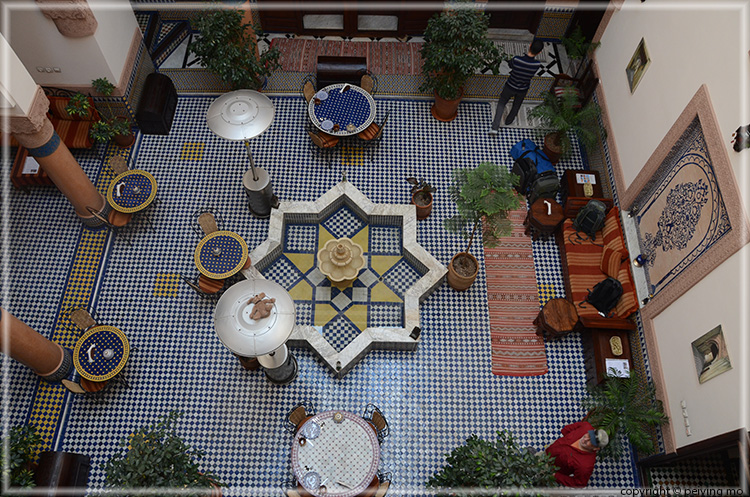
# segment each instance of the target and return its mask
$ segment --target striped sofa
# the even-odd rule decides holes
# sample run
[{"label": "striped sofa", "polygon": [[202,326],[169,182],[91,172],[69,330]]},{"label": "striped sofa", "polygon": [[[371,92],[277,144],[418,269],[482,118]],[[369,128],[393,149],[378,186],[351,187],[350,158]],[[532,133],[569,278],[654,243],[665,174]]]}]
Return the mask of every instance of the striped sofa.
[{"label": "striped sofa", "polygon": [[[595,241],[579,237],[577,232],[573,227],[573,220],[568,218],[564,221],[562,230],[558,232],[558,243],[561,252],[562,266],[567,297],[576,305],[582,325],[588,329],[635,329],[635,324],[629,318],[639,307],[630,266],[630,259],[623,236],[618,207],[612,207],[606,216],[604,228],[596,234]],[[623,288],[623,294],[615,308],[611,317],[602,317],[595,308],[589,304],[578,305],[586,299],[589,290],[609,275],[619,280]]]},{"label": "striped sofa", "polygon": [[100,117],[95,107],[92,98],[88,97],[90,108],[88,115],[83,117],[75,116],[71,116],[65,109],[70,99],[62,96],[48,96],[50,104],[48,116],[61,140],[69,149],[82,148],[91,148],[95,142],[90,138],[89,132],[93,123],[99,121]]}]

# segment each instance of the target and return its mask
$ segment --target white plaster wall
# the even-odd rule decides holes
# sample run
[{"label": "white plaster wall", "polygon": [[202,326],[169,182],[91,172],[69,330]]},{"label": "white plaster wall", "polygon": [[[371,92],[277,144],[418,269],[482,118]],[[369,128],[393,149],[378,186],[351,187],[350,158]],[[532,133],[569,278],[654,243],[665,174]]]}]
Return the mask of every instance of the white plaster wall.
[{"label": "white plaster wall", "polygon": [[20,60],[13,51],[5,38],[0,34],[0,107],[3,115],[14,116],[27,115],[36,93],[37,86],[22,64]]},{"label": "white plaster wall", "polygon": [[[3,33],[26,68],[38,84],[53,86],[58,85],[79,86],[90,85],[91,80],[105,76],[114,84],[118,84],[133,36],[138,27],[132,8],[128,4],[101,0],[92,0],[88,3],[97,20],[98,26],[95,35],[81,38],[71,38],[61,35],[52,21],[43,16],[33,1],[17,3],[10,9],[8,26],[2,26]],[[38,72],[37,67],[60,67],[61,73]]]},{"label": "white plaster wall", "polygon": [[[597,58],[626,185],[630,184],[701,85],[706,84],[741,188],[746,212],[750,202],[750,191],[747,160],[749,152],[738,154],[731,150],[731,134],[749,115],[740,108],[740,91],[747,92],[747,33],[742,32],[743,13],[738,8],[747,2],[736,2],[736,8],[722,10],[708,2],[696,3],[694,9],[681,2],[626,0],[621,11],[614,15],[603,36]],[[748,370],[745,364],[750,357],[748,350],[747,308],[750,249],[746,247],[726,261],[658,316],[654,322],[664,374],[676,443],[678,448],[748,425],[747,382]],[[734,369],[702,384],[698,383],[690,343],[718,325],[722,325]],[[630,93],[624,69],[643,36],[652,61],[634,94]],[[692,436],[686,436],[680,403],[686,400]]]}]

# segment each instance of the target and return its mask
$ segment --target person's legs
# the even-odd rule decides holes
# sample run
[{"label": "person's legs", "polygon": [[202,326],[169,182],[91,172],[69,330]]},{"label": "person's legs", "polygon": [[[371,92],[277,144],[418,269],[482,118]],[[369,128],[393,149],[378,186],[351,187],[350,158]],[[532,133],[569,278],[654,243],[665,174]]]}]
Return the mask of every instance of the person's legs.
[{"label": "person's legs", "polygon": [[505,124],[508,125],[512,124],[519,111],[524,100],[528,90],[522,91],[514,91],[513,93],[514,99],[512,107],[510,112],[505,120]]},{"label": "person's legs", "polygon": [[506,84],[503,89],[499,98],[497,106],[496,113],[491,126],[492,129],[497,131],[500,125],[503,112],[505,107],[512,96],[514,92],[510,87]]}]

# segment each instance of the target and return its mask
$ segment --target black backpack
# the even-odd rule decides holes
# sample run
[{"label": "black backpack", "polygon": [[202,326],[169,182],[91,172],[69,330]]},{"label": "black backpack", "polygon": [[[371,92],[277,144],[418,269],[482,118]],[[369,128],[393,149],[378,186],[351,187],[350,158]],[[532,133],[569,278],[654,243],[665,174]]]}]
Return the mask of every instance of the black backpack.
[{"label": "black backpack", "polygon": [[573,227],[576,231],[585,233],[591,240],[595,240],[595,235],[604,225],[606,214],[606,205],[600,201],[596,200],[591,200],[582,208],[581,208],[573,222]]},{"label": "black backpack", "polygon": [[560,182],[554,170],[552,171],[546,171],[538,175],[530,186],[528,195],[529,203],[532,204],[540,197],[549,198],[555,198],[560,187]]},{"label": "black backpack", "polygon": [[622,295],[623,291],[621,283],[616,278],[608,277],[596,284],[593,289],[588,291],[588,295],[585,300],[580,303],[579,306],[587,302],[596,308],[603,317],[610,317],[610,312],[617,304]]},{"label": "black backpack", "polygon": [[532,182],[536,177],[537,171],[537,167],[535,163],[528,155],[530,151],[526,151],[517,159],[515,161],[512,167],[512,173],[518,176],[520,180],[518,185],[516,186],[516,190],[522,195],[526,195]]}]

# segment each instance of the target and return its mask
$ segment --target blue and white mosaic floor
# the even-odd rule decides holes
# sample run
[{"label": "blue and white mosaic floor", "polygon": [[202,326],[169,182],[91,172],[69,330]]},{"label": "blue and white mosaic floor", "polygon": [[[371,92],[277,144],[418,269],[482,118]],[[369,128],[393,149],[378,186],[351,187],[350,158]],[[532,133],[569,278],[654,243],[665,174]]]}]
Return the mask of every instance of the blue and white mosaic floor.
[{"label": "blue and white mosaic floor", "polygon": [[[205,113],[214,97],[180,97],[172,132],[167,136],[142,136],[137,145],[135,166],[156,176],[160,201],[153,211],[154,233],[143,229],[130,234],[131,242],[109,236],[91,298],[103,323],[117,326],[128,335],[133,349],[124,373],[132,388],[117,387],[102,402],[60,394],[63,418],[54,447],[92,456],[91,488],[104,486],[103,463],[115,452],[118,440],[173,408],[186,412],[177,427],[191,445],[207,452],[201,466],[216,473],[227,486],[223,495],[281,495],[278,486],[289,477],[290,435],[284,430],[285,414],[300,401],[312,401],[319,411],[338,408],[360,413],[369,401],[379,406],[388,418],[392,434],[382,445],[381,469],[392,472],[394,494],[416,495],[428,477],[445,463],[444,455],[473,433],[489,439],[499,429],[510,429],[524,445],[542,447],[557,438],[561,427],[584,417],[578,402],[585,393],[585,377],[580,338],[576,335],[546,345],[550,373],[537,377],[500,377],[490,374],[490,342],[484,271],[469,290],[460,294],[443,285],[422,304],[421,343],[414,353],[376,351],[369,354],[343,379],[334,379],[307,350],[292,349],[299,362],[299,377],[287,387],[272,386],[260,372],[246,372],[216,338],[213,327],[213,306],[178,281],[178,275],[195,276],[193,252],[198,240],[190,225],[193,212],[210,205],[220,212],[224,228],[240,233],[252,249],[266,238],[268,222],[250,216],[240,178],[249,167],[243,145],[218,138],[205,126]],[[268,131],[250,142],[257,165],[268,169],[277,195],[284,200],[313,201],[341,179],[342,174],[375,203],[408,203],[410,196],[406,176],[423,177],[437,187],[432,215],[418,224],[417,241],[445,265],[464,245],[464,240],[443,230],[441,222],[455,212],[448,191],[451,170],[489,160],[511,167],[510,148],[518,139],[535,137],[532,129],[504,128],[499,136],[489,136],[490,104],[462,102],[457,120],[445,124],[430,117],[430,102],[376,99],[379,115],[391,111],[384,138],[372,164],[336,154],[331,168],[311,153],[303,126],[305,107],[300,97],[273,97],[277,116]],[[62,308],[61,293],[78,282],[67,281],[83,230],[65,199],[52,187],[8,193],[10,246],[8,276],[11,286],[3,307],[48,336]],[[11,424],[27,420],[39,381],[21,364],[3,358],[8,380],[7,419]],[[557,249],[551,240],[534,242],[538,276],[547,292],[563,295]],[[630,455],[618,461],[599,461],[590,483],[595,487],[633,487],[635,478]],[[97,177],[100,160],[94,151],[76,155],[90,177]],[[577,152],[558,169],[584,167]],[[483,267],[483,255],[479,246],[475,254]]]}]

